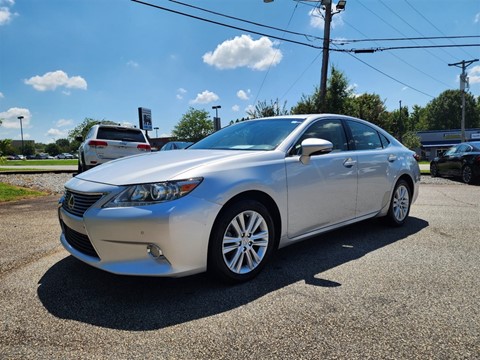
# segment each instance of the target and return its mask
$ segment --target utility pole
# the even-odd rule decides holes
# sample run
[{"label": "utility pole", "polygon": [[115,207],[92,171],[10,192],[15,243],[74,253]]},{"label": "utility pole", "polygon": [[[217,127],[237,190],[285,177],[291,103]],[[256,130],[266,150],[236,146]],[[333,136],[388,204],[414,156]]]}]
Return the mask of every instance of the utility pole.
[{"label": "utility pole", "polygon": [[325,105],[326,91],[328,72],[329,53],[330,35],[330,31],[332,15],[332,0],[328,1],[322,1],[322,3],[325,7],[325,17],[323,46],[323,50],[321,73],[320,91],[319,104],[319,109],[321,113],[325,112]]},{"label": "utility pole", "polygon": [[451,64],[448,64],[448,66],[455,66],[461,68],[462,72],[460,76],[460,88],[462,96],[462,108],[461,129],[461,142],[466,142],[465,129],[465,88],[468,88],[468,80],[465,69],[469,66],[475,62],[479,61],[479,59],[475,59],[467,61],[463,60],[463,61]]}]

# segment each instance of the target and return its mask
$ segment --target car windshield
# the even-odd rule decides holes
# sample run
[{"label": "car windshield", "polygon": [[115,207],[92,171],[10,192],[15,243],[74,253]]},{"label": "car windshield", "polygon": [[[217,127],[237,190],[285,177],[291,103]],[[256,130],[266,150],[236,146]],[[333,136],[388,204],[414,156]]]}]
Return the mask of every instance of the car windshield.
[{"label": "car windshield", "polygon": [[217,149],[240,150],[274,150],[298,125],[302,123],[304,119],[298,118],[284,118],[278,119],[253,120],[248,120],[237,123],[224,128],[218,131],[189,147],[189,149]]}]

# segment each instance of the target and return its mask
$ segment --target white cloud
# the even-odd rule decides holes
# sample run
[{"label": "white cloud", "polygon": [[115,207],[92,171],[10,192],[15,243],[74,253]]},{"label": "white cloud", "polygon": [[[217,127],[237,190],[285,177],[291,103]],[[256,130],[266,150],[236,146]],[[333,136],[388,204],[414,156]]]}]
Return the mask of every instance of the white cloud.
[{"label": "white cloud", "polygon": [[468,72],[469,84],[476,84],[480,83],[480,66],[479,65],[472,67]]},{"label": "white cloud", "polygon": [[45,135],[46,137],[53,138],[57,140],[62,138],[66,138],[68,135],[68,131],[66,130],[62,130],[54,128],[50,128]]},{"label": "white cloud", "polygon": [[233,105],[232,107],[232,111],[236,112],[240,111],[240,109],[239,105]]},{"label": "white cloud", "polygon": [[475,15],[474,22],[475,23],[479,23],[480,21],[480,13],[478,13]]},{"label": "white cloud", "polygon": [[[324,27],[324,17],[320,14],[318,9],[313,9],[309,11],[310,21],[310,25],[315,28],[323,29]],[[332,17],[331,24],[331,28],[335,29],[336,28],[344,25],[343,19],[342,17],[342,13],[338,13],[333,16]]]},{"label": "white cloud", "polygon": [[248,100],[250,98],[250,94],[251,92],[249,88],[247,91],[241,90],[238,91],[237,94],[236,94],[239,99],[244,100]]},{"label": "white cloud", "polygon": [[73,120],[69,119],[61,119],[57,121],[55,125],[58,127],[63,127],[73,125]]},{"label": "white cloud", "polygon": [[4,95],[1,91],[0,94],[0,99],[4,98]]},{"label": "white cloud", "polygon": [[87,88],[87,82],[80,76],[76,76],[68,77],[66,72],[58,70],[53,72],[49,72],[41,76],[35,76],[27,80],[24,80],[25,84],[33,86],[36,90],[40,91],[55,90],[57,87],[74,88],[86,90]]},{"label": "white cloud", "polygon": [[221,44],[212,52],[208,52],[203,55],[203,61],[208,64],[216,67],[220,69],[234,69],[240,67],[247,67],[256,70],[266,70],[271,66],[275,66],[282,60],[283,56],[279,49],[274,48],[274,44],[268,37],[262,37],[258,40],[254,40],[248,35],[238,36],[231,40],[226,40]]},{"label": "white cloud", "polygon": [[201,93],[197,94],[197,97],[189,103],[196,104],[206,104],[211,102],[216,101],[219,99],[219,96],[211,91],[206,90]]},{"label": "white cloud", "polygon": [[10,9],[9,8],[13,6],[16,2],[13,0],[0,0],[0,26],[8,24],[13,18],[13,16],[17,16],[19,14],[17,13],[11,13]]},{"label": "white cloud", "polygon": [[30,125],[31,115],[29,110],[24,108],[15,108],[17,107],[8,109],[6,112],[0,112],[0,119],[2,119],[2,123],[1,127],[9,129],[20,129],[20,122],[18,118],[19,116],[23,116],[22,123],[23,128],[28,128]]},{"label": "white cloud", "polygon": [[177,97],[177,99],[181,100],[185,97],[184,96],[187,92],[188,91],[183,88],[179,88],[177,91],[176,99]]},{"label": "white cloud", "polygon": [[127,66],[134,68],[138,68],[139,67],[139,63],[132,60],[131,60],[127,62]]}]

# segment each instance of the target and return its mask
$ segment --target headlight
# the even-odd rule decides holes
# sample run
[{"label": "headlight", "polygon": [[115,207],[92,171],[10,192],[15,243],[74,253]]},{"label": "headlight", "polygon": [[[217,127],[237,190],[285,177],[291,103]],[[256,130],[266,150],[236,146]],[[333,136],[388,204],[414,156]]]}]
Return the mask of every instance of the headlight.
[{"label": "headlight", "polygon": [[139,206],[150,205],[178,199],[186,195],[196,188],[200,184],[203,179],[201,178],[194,178],[186,180],[172,181],[154,183],[133,185],[128,187],[102,207],[106,208],[111,207],[118,207]]}]

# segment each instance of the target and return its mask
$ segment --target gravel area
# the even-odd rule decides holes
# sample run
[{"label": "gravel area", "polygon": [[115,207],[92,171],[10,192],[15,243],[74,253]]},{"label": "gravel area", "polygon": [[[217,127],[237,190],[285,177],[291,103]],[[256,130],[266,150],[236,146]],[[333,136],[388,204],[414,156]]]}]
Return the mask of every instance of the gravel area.
[{"label": "gravel area", "polygon": [[6,183],[12,185],[43,191],[52,194],[59,194],[64,192],[64,185],[68,180],[72,178],[72,173],[43,173],[41,174],[0,174],[0,182]]},{"label": "gravel area", "polygon": [[[0,174],[0,182],[7,183],[13,185],[34,189],[47,192],[51,194],[59,194],[64,192],[64,184],[73,177],[71,173],[45,173],[43,174]],[[427,175],[423,175],[421,178],[421,184],[431,184],[446,185],[450,184],[455,185],[466,185],[461,182],[454,180],[442,178],[433,178]]]}]

